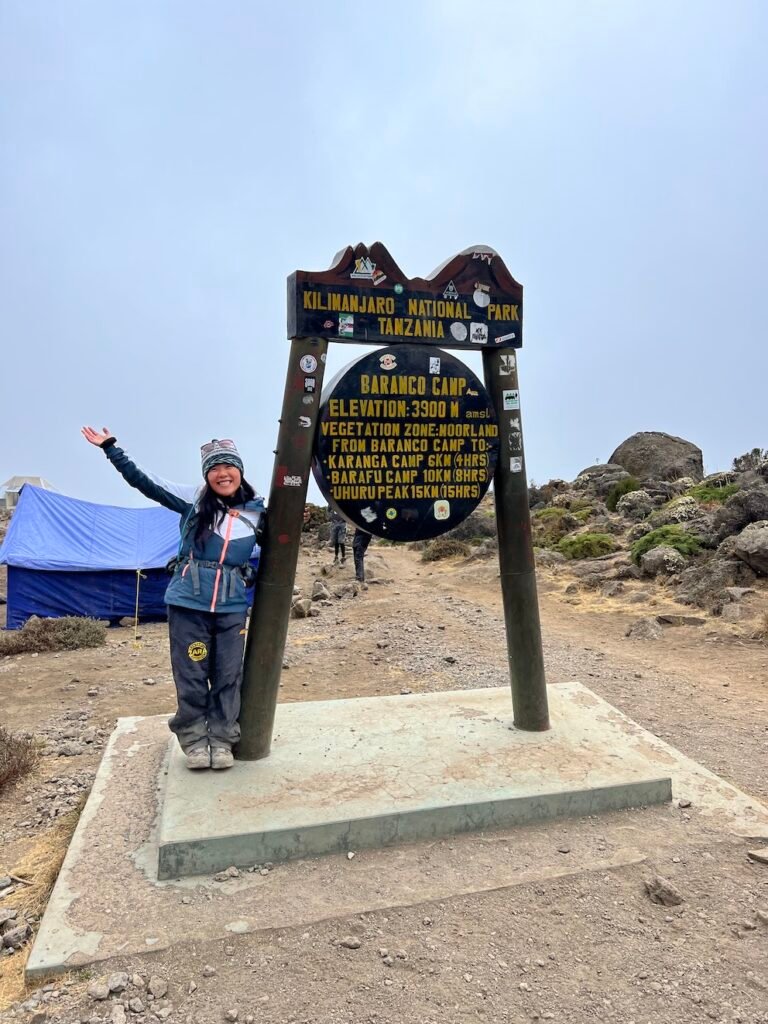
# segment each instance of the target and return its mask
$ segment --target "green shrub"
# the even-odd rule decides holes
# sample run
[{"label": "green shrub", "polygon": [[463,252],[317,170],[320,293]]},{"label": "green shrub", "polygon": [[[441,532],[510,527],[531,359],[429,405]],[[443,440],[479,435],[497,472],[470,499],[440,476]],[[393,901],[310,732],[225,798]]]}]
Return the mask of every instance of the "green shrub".
[{"label": "green shrub", "polygon": [[642,537],[631,546],[631,557],[633,562],[639,566],[641,556],[657,546],[666,546],[671,547],[685,555],[697,554],[701,547],[701,540],[695,535],[690,533],[675,523],[657,528]]},{"label": "green shrub", "polygon": [[29,773],[35,766],[39,758],[39,745],[32,739],[18,736],[11,733],[3,727],[0,727],[0,793],[8,785],[13,783]]},{"label": "green shrub", "polygon": [[40,618],[33,616],[18,630],[0,632],[0,655],[13,655],[18,654],[70,650],[103,646],[106,641],[106,629],[104,624],[94,619],[71,616],[59,618]]},{"label": "green shrub", "polygon": [[575,519],[582,523],[586,522],[594,513],[592,506],[587,505],[587,506],[580,508],[572,513]]},{"label": "green shrub", "polygon": [[456,556],[460,556],[465,557],[469,555],[470,551],[469,545],[463,541],[450,537],[437,537],[422,553],[422,561],[427,562],[439,560]]},{"label": "green shrub", "polygon": [[557,550],[567,558],[572,559],[580,559],[597,557],[613,552],[617,546],[614,538],[606,534],[590,532],[562,538],[556,546]]},{"label": "green shrub", "polygon": [[639,480],[632,476],[619,481],[612,487],[606,498],[606,506],[611,512],[615,511],[617,503],[622,496],[628,493],[641,489],[641,484]]},{"label": "green shrub", "polygon": [[740,489],[738,484],[733,483],[720,486],[716,486],[704,484],[699,484],[686,491],[686,495],[692,497],[701,504],[716,503],[723,503]]}]

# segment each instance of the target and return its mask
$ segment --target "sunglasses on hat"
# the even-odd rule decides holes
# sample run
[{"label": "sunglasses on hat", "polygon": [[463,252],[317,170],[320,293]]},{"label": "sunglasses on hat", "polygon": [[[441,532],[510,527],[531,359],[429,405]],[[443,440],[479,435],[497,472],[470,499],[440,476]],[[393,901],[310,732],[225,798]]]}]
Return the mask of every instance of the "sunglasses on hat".
[{"label": "sunglasses on hat", "polygon": [[201,455],[205,455],[213,451],[217,448],[231,449],[236,451],[236,446],[233,440],[229,439],[215,439],[210,442],[201,445]]}]

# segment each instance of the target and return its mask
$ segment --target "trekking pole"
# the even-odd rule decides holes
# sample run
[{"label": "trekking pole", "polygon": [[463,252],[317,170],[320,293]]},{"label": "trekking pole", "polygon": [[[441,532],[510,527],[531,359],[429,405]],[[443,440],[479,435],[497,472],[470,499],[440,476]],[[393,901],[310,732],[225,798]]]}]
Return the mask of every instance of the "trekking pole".
[{"label": "trekking pole", "polygon": [[136,648],[140,648],[138,628],[140,580],[147,578],[142,574],[140,569],[136,569],[136,577],[137,575],[136,583],[135,613],[134,618],[134,637],[133,646]]}]

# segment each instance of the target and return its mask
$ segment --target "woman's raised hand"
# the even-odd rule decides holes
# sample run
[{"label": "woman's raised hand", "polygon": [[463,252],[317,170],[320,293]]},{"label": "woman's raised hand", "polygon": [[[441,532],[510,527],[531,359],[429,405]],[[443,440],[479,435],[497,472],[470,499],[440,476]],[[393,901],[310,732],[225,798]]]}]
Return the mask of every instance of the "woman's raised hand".
[{"label": "woman's raised hand", "polygon": [[89,426],[85,426],[81,428],[81,433],[88,442],[101,448],[105,442],[113,436],[107,427],[100,432]]}]

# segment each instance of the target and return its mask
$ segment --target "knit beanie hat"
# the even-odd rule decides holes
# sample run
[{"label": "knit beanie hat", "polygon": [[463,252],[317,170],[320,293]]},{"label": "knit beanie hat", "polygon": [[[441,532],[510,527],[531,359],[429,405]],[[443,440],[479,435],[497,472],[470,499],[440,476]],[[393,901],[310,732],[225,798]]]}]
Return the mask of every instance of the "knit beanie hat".
[{"label": "knit beanie hat", "polygon": [[201,446],[202,474],[204,478],[215,465],[226,464],[236,467],[242,475],[244,471],[243,461],[233,441],[213,439],[212,441]]}]

